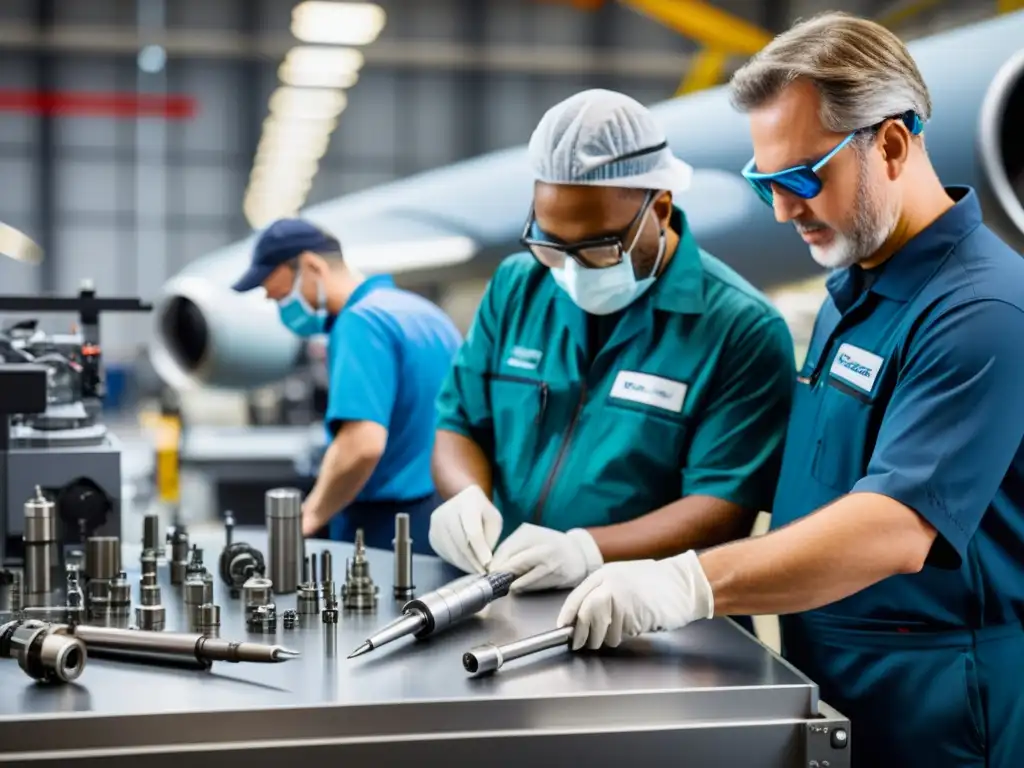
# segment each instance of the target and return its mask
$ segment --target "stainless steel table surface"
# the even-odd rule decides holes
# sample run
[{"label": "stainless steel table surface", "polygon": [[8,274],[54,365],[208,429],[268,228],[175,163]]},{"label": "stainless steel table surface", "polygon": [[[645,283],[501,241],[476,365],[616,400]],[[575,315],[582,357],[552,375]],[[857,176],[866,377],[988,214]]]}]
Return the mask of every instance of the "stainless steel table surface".
[{"label": "stainless steel table surface", "polygon": [[[134,765],[144,753],[147,767],[243,758],[249,768],[299,756],[369,760],[435,756],[452,765],[471,764],[486,748],[488,766],[513,765],[556,752],[579,756],[592,751],[599,760],[643,756],[653,766],[685,749],[689,765],[806,766],[836,728],[850,729],[847,720],[818,699],[816,685],[733,623],[724,619],[699,622],[679,631],[636,638],[613,650],[577,653],[555,650],[510,663],[489,678],[471,679],[461,667],[461,653],[485,641],[504,642],[551,629],[566,593],[535,594],[498,599],[475,618],[426,640],[405,639],[350,661],[345,657],[376,628],[398,614],[402,603],[392,600],[392,553],[369,549],[372,576],[381,590],[378,610],[370,614],[341,613],[337,626],[314,621],[285,630],[281,613],[295,607],[295,595],[277,595],[278,626],[275,635],[246,632],[241,603],[216,579],[215,600],[221,607],[221,638],[281,644],[302,651],[301,659],[278,664],[215,664],[211,672],[192,671],[92,659],[76,684],[50,687],[33,683],[13,661],[0,661],[0,761],[74,761],[80,765]],[[415,556],[416,592],[423,593],[461,574],[436,559]],[[166,565],[159,573],[170,630],[183,631],[180,587],[171,586]],[[338,595],[351,545],[309,541],[306,552],[332,551]],[[222,539],[197,539],[214,574]],[[125,544],[123,563],[137,585],[139,545]],[[238,529],[235,538],[265,550],[264,532]],[[830,768],[848,765],[850,749],[827,750]]]}]

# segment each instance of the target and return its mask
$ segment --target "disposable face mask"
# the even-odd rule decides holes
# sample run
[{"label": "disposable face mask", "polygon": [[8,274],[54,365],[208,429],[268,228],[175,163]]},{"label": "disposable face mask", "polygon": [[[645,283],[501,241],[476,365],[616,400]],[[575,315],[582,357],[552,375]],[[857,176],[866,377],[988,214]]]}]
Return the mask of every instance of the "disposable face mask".
[{"label": "disposable face mask", "polygon": [[633,267],[632,252],[643,228],[642,224],[632,248],[624,252],[621,262],[614,266],[601,269],[582,268],[574,259],[567,259],[564,268],[550,270],[555,283],[583,310],[593,315],[606,315],[622,310],[640,297],[654,284],[666,244],[664,231],[660,234],[658,254],[650,275],[646,278],[637,281]]},{"label": "disposable face mask", "polygon": [[289,295],[279,302],[279,315],[284,325],[297,335],[301,337],[310,337],[324,332],[326,321],[326,301],[325,292],[322,282],[317,281],[318,303],[318,309],[313,309],[301,294],[301,271],[297,271],[293,287]]}]

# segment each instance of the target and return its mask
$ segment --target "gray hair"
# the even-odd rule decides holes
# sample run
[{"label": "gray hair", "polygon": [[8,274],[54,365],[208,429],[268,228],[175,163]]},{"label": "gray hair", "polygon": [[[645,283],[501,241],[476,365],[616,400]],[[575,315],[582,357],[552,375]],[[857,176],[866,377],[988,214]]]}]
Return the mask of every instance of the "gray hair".
[{"label": "gray hair", "polygon": [[831,12],[800,22],[778,36],[734,74],[729,85],[732,105],[743,113],[772,101],[788,85],[800,78],[811,82],[821,96],[820,119],[825,128],[837,133],[846,133],[868,127],[911,110],[926,122],[931,116],[931,99],[921,74],[905,45],[895,34],[876,22],[840,12]]}]

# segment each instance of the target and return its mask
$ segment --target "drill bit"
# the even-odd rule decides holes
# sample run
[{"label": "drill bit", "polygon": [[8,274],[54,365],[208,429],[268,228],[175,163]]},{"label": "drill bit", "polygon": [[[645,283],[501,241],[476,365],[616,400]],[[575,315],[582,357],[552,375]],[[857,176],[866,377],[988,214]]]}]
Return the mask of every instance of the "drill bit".
[{"label": "drill bit", "polygon": [[461,578],[439,589],[411,601],[403,607],[403,615],[376,632],[349,655],[350,660],[403,637],[411,635],[419,639],[427,637],[478,612],[491,602],[508,594],[509,587],[515,578],[515,574],[500,572],[480,576],[472,575]]}]

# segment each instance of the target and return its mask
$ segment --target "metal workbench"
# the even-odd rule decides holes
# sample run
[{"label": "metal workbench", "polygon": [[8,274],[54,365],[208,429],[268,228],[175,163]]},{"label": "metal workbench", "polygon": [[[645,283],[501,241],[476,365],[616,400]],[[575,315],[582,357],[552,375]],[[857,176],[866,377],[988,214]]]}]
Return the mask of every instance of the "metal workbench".
[{"label": "metal workbench", "polygon": [[[637,638],[612,651],[573,654],[559,649],[510,663],[490,678],[470,679],[460,665],[463,651],[488,640],[506,641],[551,629],[565,593],[510,596],[491,605],[477,618],[424,641],[403,640],[351,661],[345,658],[373,629],[396,615],[400,604],[391,599],[392,555],[370,549],[372,574],[381,591],[376,614],[342,616],[337,624],[284,629],[281,612],[295,607],[295,595],[279,596],[276,636],[247,633],[240,603],[217,581],[216,602],[222,607],[221,637],[278,643],[302,651],[302,659],[274,665],[216,663],[209,673],[91,660],[76,684],[51,687],[34,684],[13,661],[0,660],[0,763],[157,768],[239,765],[258,768],[293,760],[325,760],[324,765],[548,766],[569,763],[579,766],[812,766],[849,767],[849,721],[818,699],[817,686],[729,620],[702,621],[680,631]],[[416,556],[414,574],[419,593],[460,575],[438,560]],[[160,577],[170,630],[183,631],[180,588],[170,586],[167,568],[161,566]],[[335,578],[340,588],[350,545],[308,542],[309,552],[328,546],[335,554]],[[138,581],[138,546],[124,545],[124,563],[134,584]],[[223,541],[199,539],[208,567],[216,563]],[[235,538],[263,548],[263,534],[239,528]]]}]

